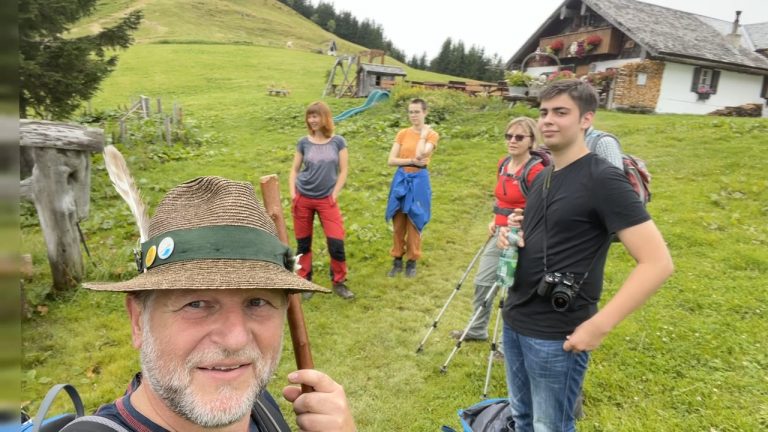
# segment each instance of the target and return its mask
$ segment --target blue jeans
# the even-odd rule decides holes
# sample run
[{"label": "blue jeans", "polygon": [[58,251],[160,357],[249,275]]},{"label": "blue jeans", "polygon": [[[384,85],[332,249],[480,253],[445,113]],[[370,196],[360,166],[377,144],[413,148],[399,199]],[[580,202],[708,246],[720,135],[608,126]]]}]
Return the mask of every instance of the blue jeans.
[{"label": "blue jeans", "polygon": [[548,432],[561,431],[568,432],[575,431],[574,404],[580,393],[589,358],[589,353],[573,353],[562,350],[563,340],[544,340],[524,336],[512,330],[505,322],[503,332],[503,341],[510,406],[515,423],[515,432]]}]

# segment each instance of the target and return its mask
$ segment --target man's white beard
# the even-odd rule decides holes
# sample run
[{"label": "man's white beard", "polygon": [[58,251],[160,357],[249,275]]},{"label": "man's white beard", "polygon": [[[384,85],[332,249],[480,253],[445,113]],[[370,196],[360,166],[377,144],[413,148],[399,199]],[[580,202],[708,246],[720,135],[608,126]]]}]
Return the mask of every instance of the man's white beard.
[{"label": "man's white beard", "polygon": [[[140,349],[143,379],[168,408],[180,416],[193,423],[208,428],[222,427],[235,423],[249,414],[259,394],[265,387],[277,368],[281,351],[281,346],[272,359],[266,359],[255,345],[233,353],[221,347],[191,353],[184,363],[160,358],[156,342],[149,329],[148,320],[144,319],[142,344]],[[212,364],[227,359],[236,359],[240,361],[250,362],[255,378],[245,392],[238,393],[236,388],[228,385],[221,386],[216,395],[208,400],[195,392],[192,386],[191,372],[201,364]]]}]

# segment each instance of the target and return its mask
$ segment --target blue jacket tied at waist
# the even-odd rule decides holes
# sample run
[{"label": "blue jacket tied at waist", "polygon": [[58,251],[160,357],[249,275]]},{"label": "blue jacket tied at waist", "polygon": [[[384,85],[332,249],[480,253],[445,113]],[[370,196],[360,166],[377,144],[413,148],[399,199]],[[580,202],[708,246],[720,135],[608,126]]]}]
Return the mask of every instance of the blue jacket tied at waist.
[{"label": "blue jacket tied at waist", "polygon": [[431,189],[429,173],[427,169],[422,169],[413,173],[406,173],[401,166],[396,170],[391,184],[385,218],[388,221],[392,220],[396,212],[399,211],[406,214],[420,233],[431,218]]}]

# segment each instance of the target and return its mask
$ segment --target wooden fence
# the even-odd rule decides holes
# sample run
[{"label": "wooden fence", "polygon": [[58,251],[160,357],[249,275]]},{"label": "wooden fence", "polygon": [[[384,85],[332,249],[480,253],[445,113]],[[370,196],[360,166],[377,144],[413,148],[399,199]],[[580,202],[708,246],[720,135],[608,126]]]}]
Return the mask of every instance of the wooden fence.
[{"label": "wooden fence", "polygon": [[[174,102],[171,113],[167,114],[163,112],[163,104],[161,98],[156,98],[157,113],[162,120],[158,128],[158,136],[165,140],[168,145],[172,145],[172,137],[173,127],[180,127],[183,123],[183,110],[182,106]],[[125,108],[126,112],[119,120],[119,129],[118,140],[122,143],[129,143],[128,120],[132,117],[139,115],[144,119],[152,118],[151,98],[143,95],[141,95],[137,101],[132,104],[130,108]]]}]

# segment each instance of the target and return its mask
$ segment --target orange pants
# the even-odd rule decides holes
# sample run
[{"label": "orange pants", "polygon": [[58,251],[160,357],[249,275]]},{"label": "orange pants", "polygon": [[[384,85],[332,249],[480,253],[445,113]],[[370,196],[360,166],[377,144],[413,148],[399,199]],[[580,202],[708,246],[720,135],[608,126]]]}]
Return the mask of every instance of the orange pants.
[{"label": "orange pants", "polygon": [[410,220],[406,214],[398,211],[393,217],[393,246],[389,254],[397,259],[405,255],[407,260],[418,260],[421,256],[421,237],[419,232],[415,226]]}]

